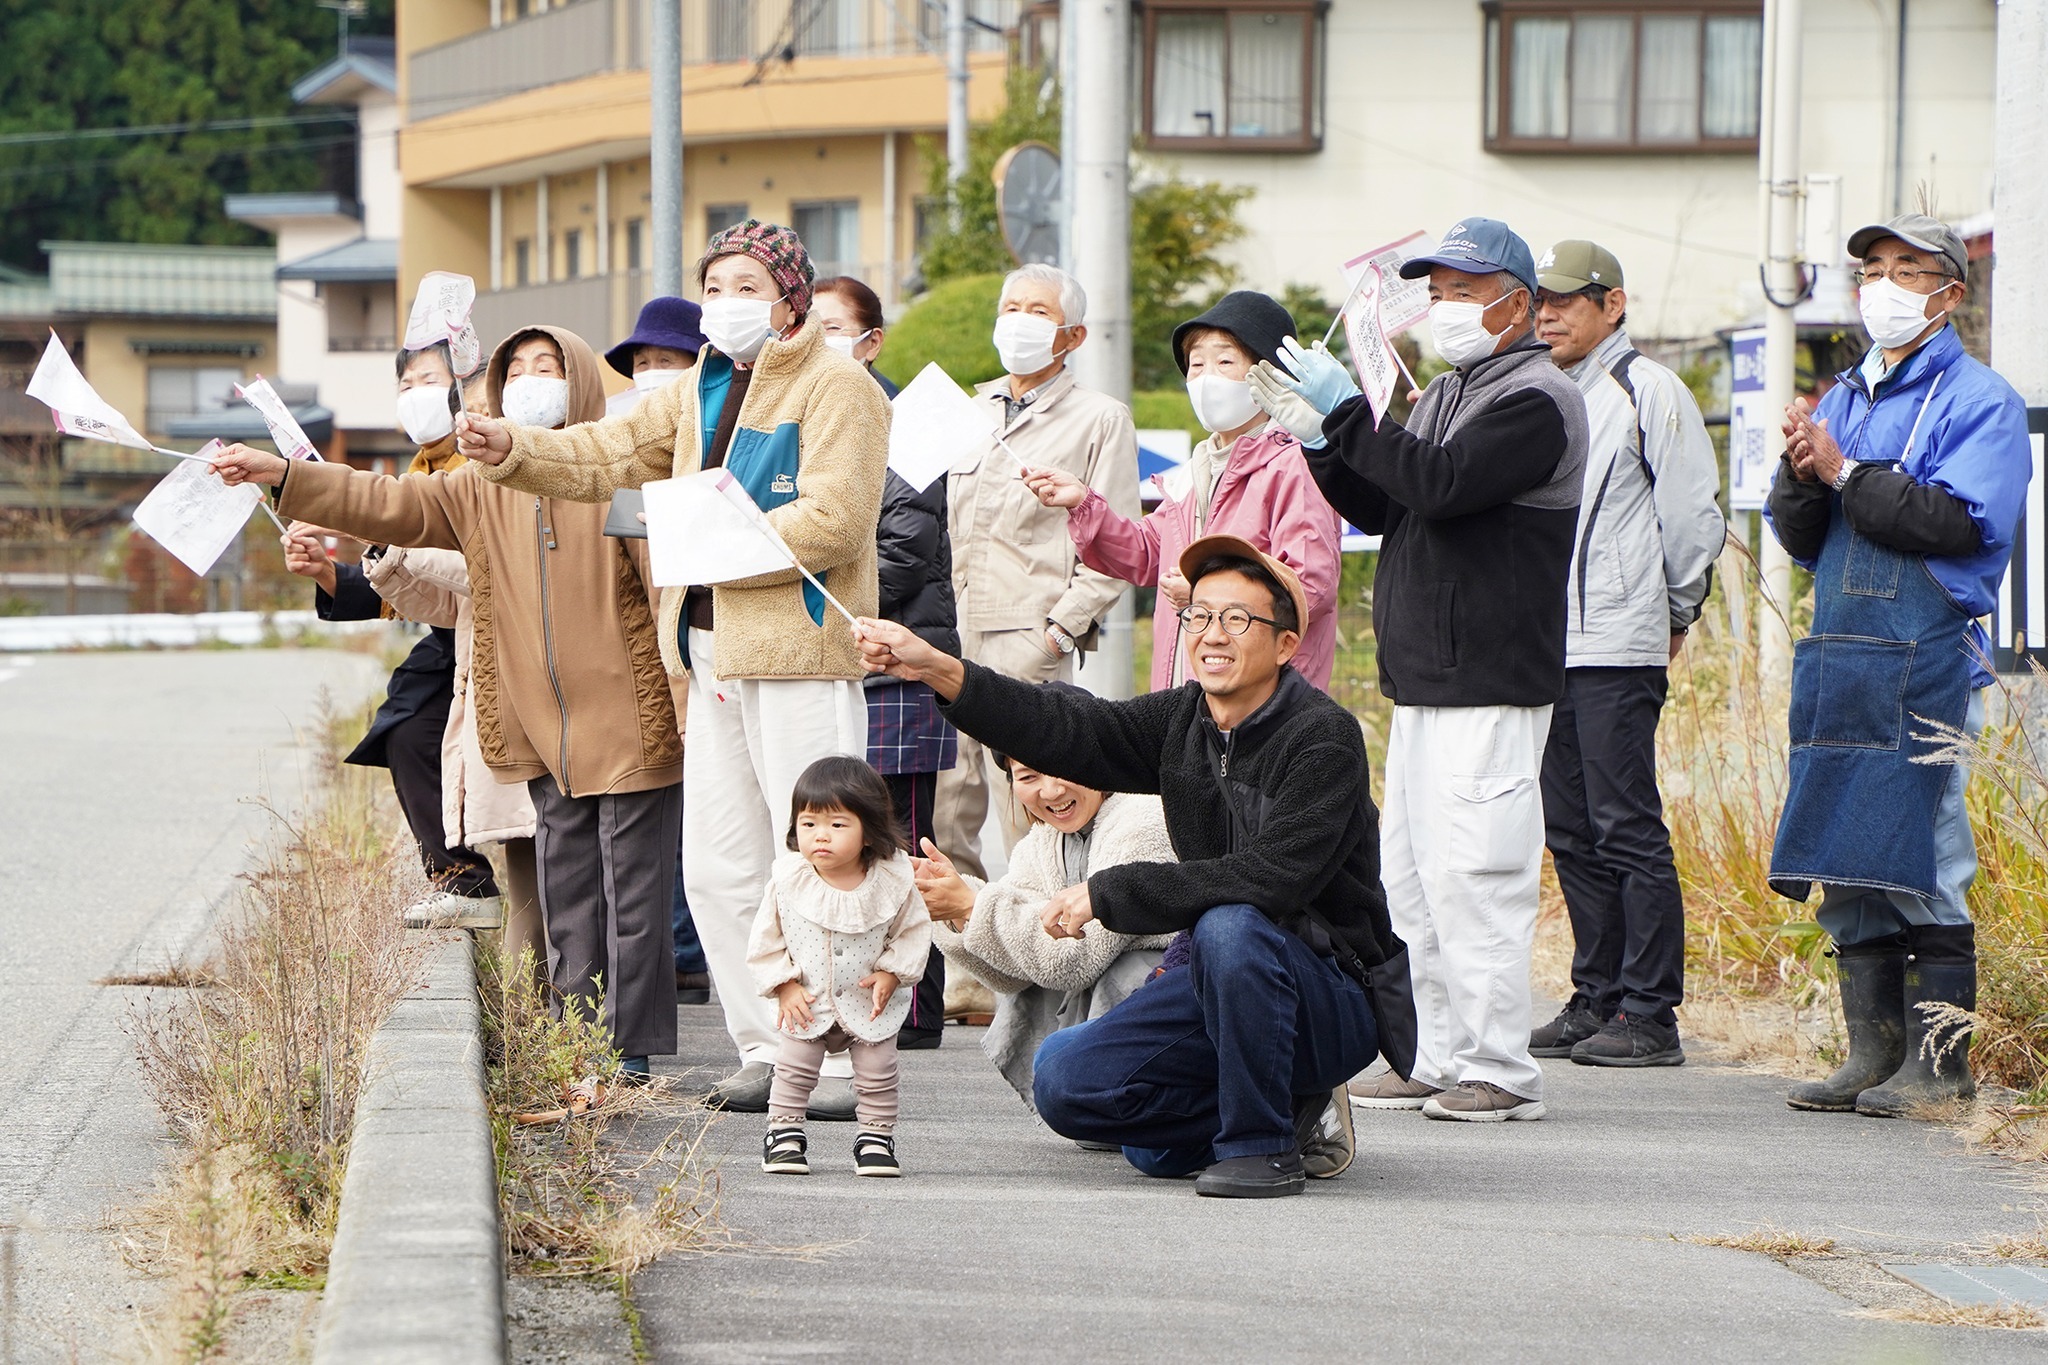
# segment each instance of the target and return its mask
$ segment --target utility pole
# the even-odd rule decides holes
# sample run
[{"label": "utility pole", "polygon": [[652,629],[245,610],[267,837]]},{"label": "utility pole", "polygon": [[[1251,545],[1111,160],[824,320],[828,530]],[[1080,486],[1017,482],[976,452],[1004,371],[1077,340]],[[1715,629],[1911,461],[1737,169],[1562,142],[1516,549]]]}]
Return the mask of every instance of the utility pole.
[{"label": "utility pole", "polygon": [[[1763,120],[1759,142],[1761,208],[1766,232],[1762,274],[1764,287],[1766,448],[1776,457],[1784,451],[1779,415],[1794,397],[1797,336],[1794,309],[1806,293],[1804,261],[1801,256],[1801,79],[1803,0],[1766,0]],[[1768,687],[1785,684],[1790,676],[1791,561],[1768,527],[1760,537],[1760,558],[1766,602],[1756,614],[1760,674]]]},{"label": "utility pole", "polygon": [[[1069,201],[1068,270],[1077,277],[1088,297],[1087,340],[1074,356],[1077,381],[1128,404],[1132,394],[1129,159],[1132,132],[1129,93],[1131,18],[1129,0],[1068,0],[1063,12],[1064,48],[1071,61],[1063,75],[1073,119],[1063,128],[1063,155],[1073,166]],[[1132,686],[1132,604],[1128,592],[1103,624],[1103,643],[1087,671],[1101,673],[1086,683],[1089,689],[1111,697],[1129,696]]]},{"label": "utility pole", "polygon": [[653,270],[651,296],[678,296],[683,291],[683,156],[681,102],[681,0],[652,0],[652,43],[650,55],[651,113],[650,163]]},{"label": "utility pole", "polygon": [[949,184],[956,186],[967,173],[969,164],[969,110],[968,9],[967,0],[946,0],[945,33],[947,49],[948,94],[947,151]]},{"label": "utility pole", "polygon": [[[2048,4],[2040,0],[2001,0],[1997,15],[1994,153],[1995,269],[1993,279],[1991,358],[2001,376],[2013,385],[2028,407],[2031,428],[2048,408],[2048,315],[2039,304],[2048,288],[2048,262],[2040,255],[2048,246],[2048,174],[2042,160],[2048,152],[2048,113],[2041,96],[2042,71],[2048,70]],[[1997,640],[2005,640],[2010,625],[2012,646],[2048,658],[2048,639],[2031,627],[2048,617],[2035,587],[2041,580],[2032,569],[2041,562],[2048,539],[2031,510],[2022,522],[2020,556],[2000,604],[2013,606],[2011,622],[2000,620]],[[2035,487],[2040,485],[2041,435],[2034,435]]]}]

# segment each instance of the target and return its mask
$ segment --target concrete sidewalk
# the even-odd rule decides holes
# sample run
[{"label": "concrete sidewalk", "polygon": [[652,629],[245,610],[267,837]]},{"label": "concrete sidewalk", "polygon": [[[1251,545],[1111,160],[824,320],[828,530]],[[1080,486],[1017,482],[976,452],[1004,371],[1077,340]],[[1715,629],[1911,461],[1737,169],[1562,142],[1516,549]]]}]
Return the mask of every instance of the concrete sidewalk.
[{"label": "concrete sidewalk", "polygon": [[[1293,1199],[1244,1203],[1197,1199],[1190,1183],[1145,1180],[1113,1154],[1083,1152],[1040,1127],[978,1050],[980,1030],[950,1029],[940,1052],[904,1053],[903,1180],[860,1180],[850,1172],[851,1125],[811,1124],[813,1176],[773,1178],[759,1173],[760,1116],[721,1118],[707,1144],[725,1155],[723,1216],[756,1245],[831,1248],[810,1258],[741,1253],[660,1262],[634,1279],[648,1340],[657,1360],[896,1359],[978,1365],[995,1360],[1236,1360],[1304,1358],[1551,1361],[2046,1361],[2048,1334],[1890,1323],[1855,1316],[1858,1306],[1904,1295],[1872,1259],[1939,1259],[1965,1245],[2034,1232],[2048,1195],[2013,1164],[1965,1154],[1952,1132],[1925,1125],[1788,1111],[1778,1080],[1702,1065],[1629,1073],[1546,1063],[1550,1117],[1539,1123],[1480,1126],[1428,1121],[1413,1113],[1358,1113],[1359,1159],[1350,1173]],[[1763,1225],[1837,1240],[1848,1257],[1789,1268],[1763,1256],[1675,1239],[1746,1232]],[[717,1008],[685,1008],[680,1070],[704,1084],[731,1066]]]}]

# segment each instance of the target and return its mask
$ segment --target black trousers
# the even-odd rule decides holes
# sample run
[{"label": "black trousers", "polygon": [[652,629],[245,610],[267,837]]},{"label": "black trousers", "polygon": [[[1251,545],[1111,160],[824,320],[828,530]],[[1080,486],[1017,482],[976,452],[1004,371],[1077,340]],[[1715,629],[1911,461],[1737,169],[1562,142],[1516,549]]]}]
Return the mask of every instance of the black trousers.
[{"label": "black trousers", "polygon": [[1672,1025],[1683,991],[1685,913],[1656,781],[1655,732],[1669,684],[1663,667],[1568,668],[1565,695],[1554,707],[1541,776],[1548,848],[1552,854],[1574,934],[1573,991],[1604,1019],[1620,1011]]},{"label": "black trousers", "polygon": [[437,889],[463,896],[484,897],[500,895],[488,860],[468,847],[447,848],[441,770],[442,740],[450,710],[450,695],[444,690],[419,710],[393,727],[386,738],[386,757],[399,805],[420,846],[425,870]]},{"label": "black trousers", "polygon": [[602,990],[602,1018],[620,1052],[627,1056],[670,1055],[677,1049],[678,1021],[670,919],[681,813],[681,783],[638,793],[565,797],[550,776],[527,783],[537,817],[535,844],[540,901],[548,943],[550,982],[563,1000],[574,998],[591,1007]]},{"label": "black trousers", "polygon": [[[921,839],[935,836],[933,813],[938,775],[934,773],[884,775],[884,780],[890,791],[895,811],[916,856],[922,856]],[[904,1027],[935,1032],[942,1031],[944,1022],[945,968],[943,954],[935,945],[930,952],[924,975],[915,987],[912,1005]]]}]

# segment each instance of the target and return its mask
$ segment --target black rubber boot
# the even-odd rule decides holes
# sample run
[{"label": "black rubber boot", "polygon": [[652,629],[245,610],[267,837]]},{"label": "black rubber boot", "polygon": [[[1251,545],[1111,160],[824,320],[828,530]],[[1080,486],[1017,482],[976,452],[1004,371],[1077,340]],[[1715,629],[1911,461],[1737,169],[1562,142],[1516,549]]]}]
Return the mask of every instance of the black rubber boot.
[{"label": "black rubber boot", "polygon": [[1840,1067],[1825,1080],[1798,1083],[1789,1090],[1786,1103],[1796,1110],[1852,1113],[1856,1108],[1859,1094],[1890,1079],[1905,1059],[1906,1027],[1904,1003],[1908,937],[1903,933],[1834,950],[1850,1054]]},{"label": "black rubber boot", "polygon": [[1874,1117],[1910,1118],[1930,1107],[1970,1098],[1976,1091],[1968,1060],[1970,1024],[1933,1018],[1924,1006],[1945,1005],[1968,1011],[1976,1010],[1976,961],[1973,925],[1916,927],[1909,928],[1910,954],[1905,974],[1905,1057],[1897,1072],[1883,1084],[1863,1092],[1856,1101],[1857,1112]]}]

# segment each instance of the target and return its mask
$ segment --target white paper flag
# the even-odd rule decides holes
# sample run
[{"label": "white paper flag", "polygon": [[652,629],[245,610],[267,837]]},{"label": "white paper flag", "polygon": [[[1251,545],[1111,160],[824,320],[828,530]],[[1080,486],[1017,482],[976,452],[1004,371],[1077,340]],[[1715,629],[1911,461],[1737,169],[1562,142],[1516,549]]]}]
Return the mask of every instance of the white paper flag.
[{"label": "white paper flag", "polygon": [[1385,415],[1394,389],[1395,370],[1380,318],[1381,273],[1378,265],[1369,263],[1364,267],[1365,276],[1346,308],[1343,318],[1352,361],[1375,417],[1375,427]]},{"label": "white paper flag", "polygon": [[728,471],[719,469],[643,484],[652,574],[657,586],[705,586],[792,568],[795,563],[778,540],[771,538],[752,517],[720,490],[719,479],[735,482]]},{"label": "white paper flag", "polygon": [[921,493],[989,440],[994,429],[993,412],[966,393],[936,363],[931,361],[893,400],[888,467]]},{"label": "white paper flag", "polygon": [[441,341],[449,343],[455,378],[461,379],[473,373],[481,359],[480,342],[469,320],[477,292],[474,281],[466,275],[435,270],[423,275],[410,312],[402,348],[417,351]]},{"label": "white paper flag", "polygon": [[1399,266],[1428,242],[1425,233],[1418,231],[1394,242],[1367,252],[1345,263],[1343,269],[1347,284],[1356,285],[1367,264],[1378,265],[1381,276],[1381,322],[1385,335],[1391,338],[1404,332],[1426,319],[1429,305],[1427,276],[1405,281],[1398,276]]},{"label": "white paper flag", "polygon": [[264,420],[280,453],[288,459],[318,461],[323,460],[319,453],[268,380],[259,375],[249,384],[236,386],[236,393],[257,410]]},{"label": "white paper flag", "polygon": [[121,413],[102,399],[90,386],[53,330],[49,341],[25,392],[50,408],[58,429],[69,435],[146,450],[158,450]]},{"label": "white paper flag", "polygon": [[223,446],[216,440],[203,447],[197,460],[181,463],[162,479],[140,503],[132,516],[135,523],[196,574],[203,577],[242,530],[251,512],[262,502],[264,491],[256,484],[226,485],[205,460]]}]

